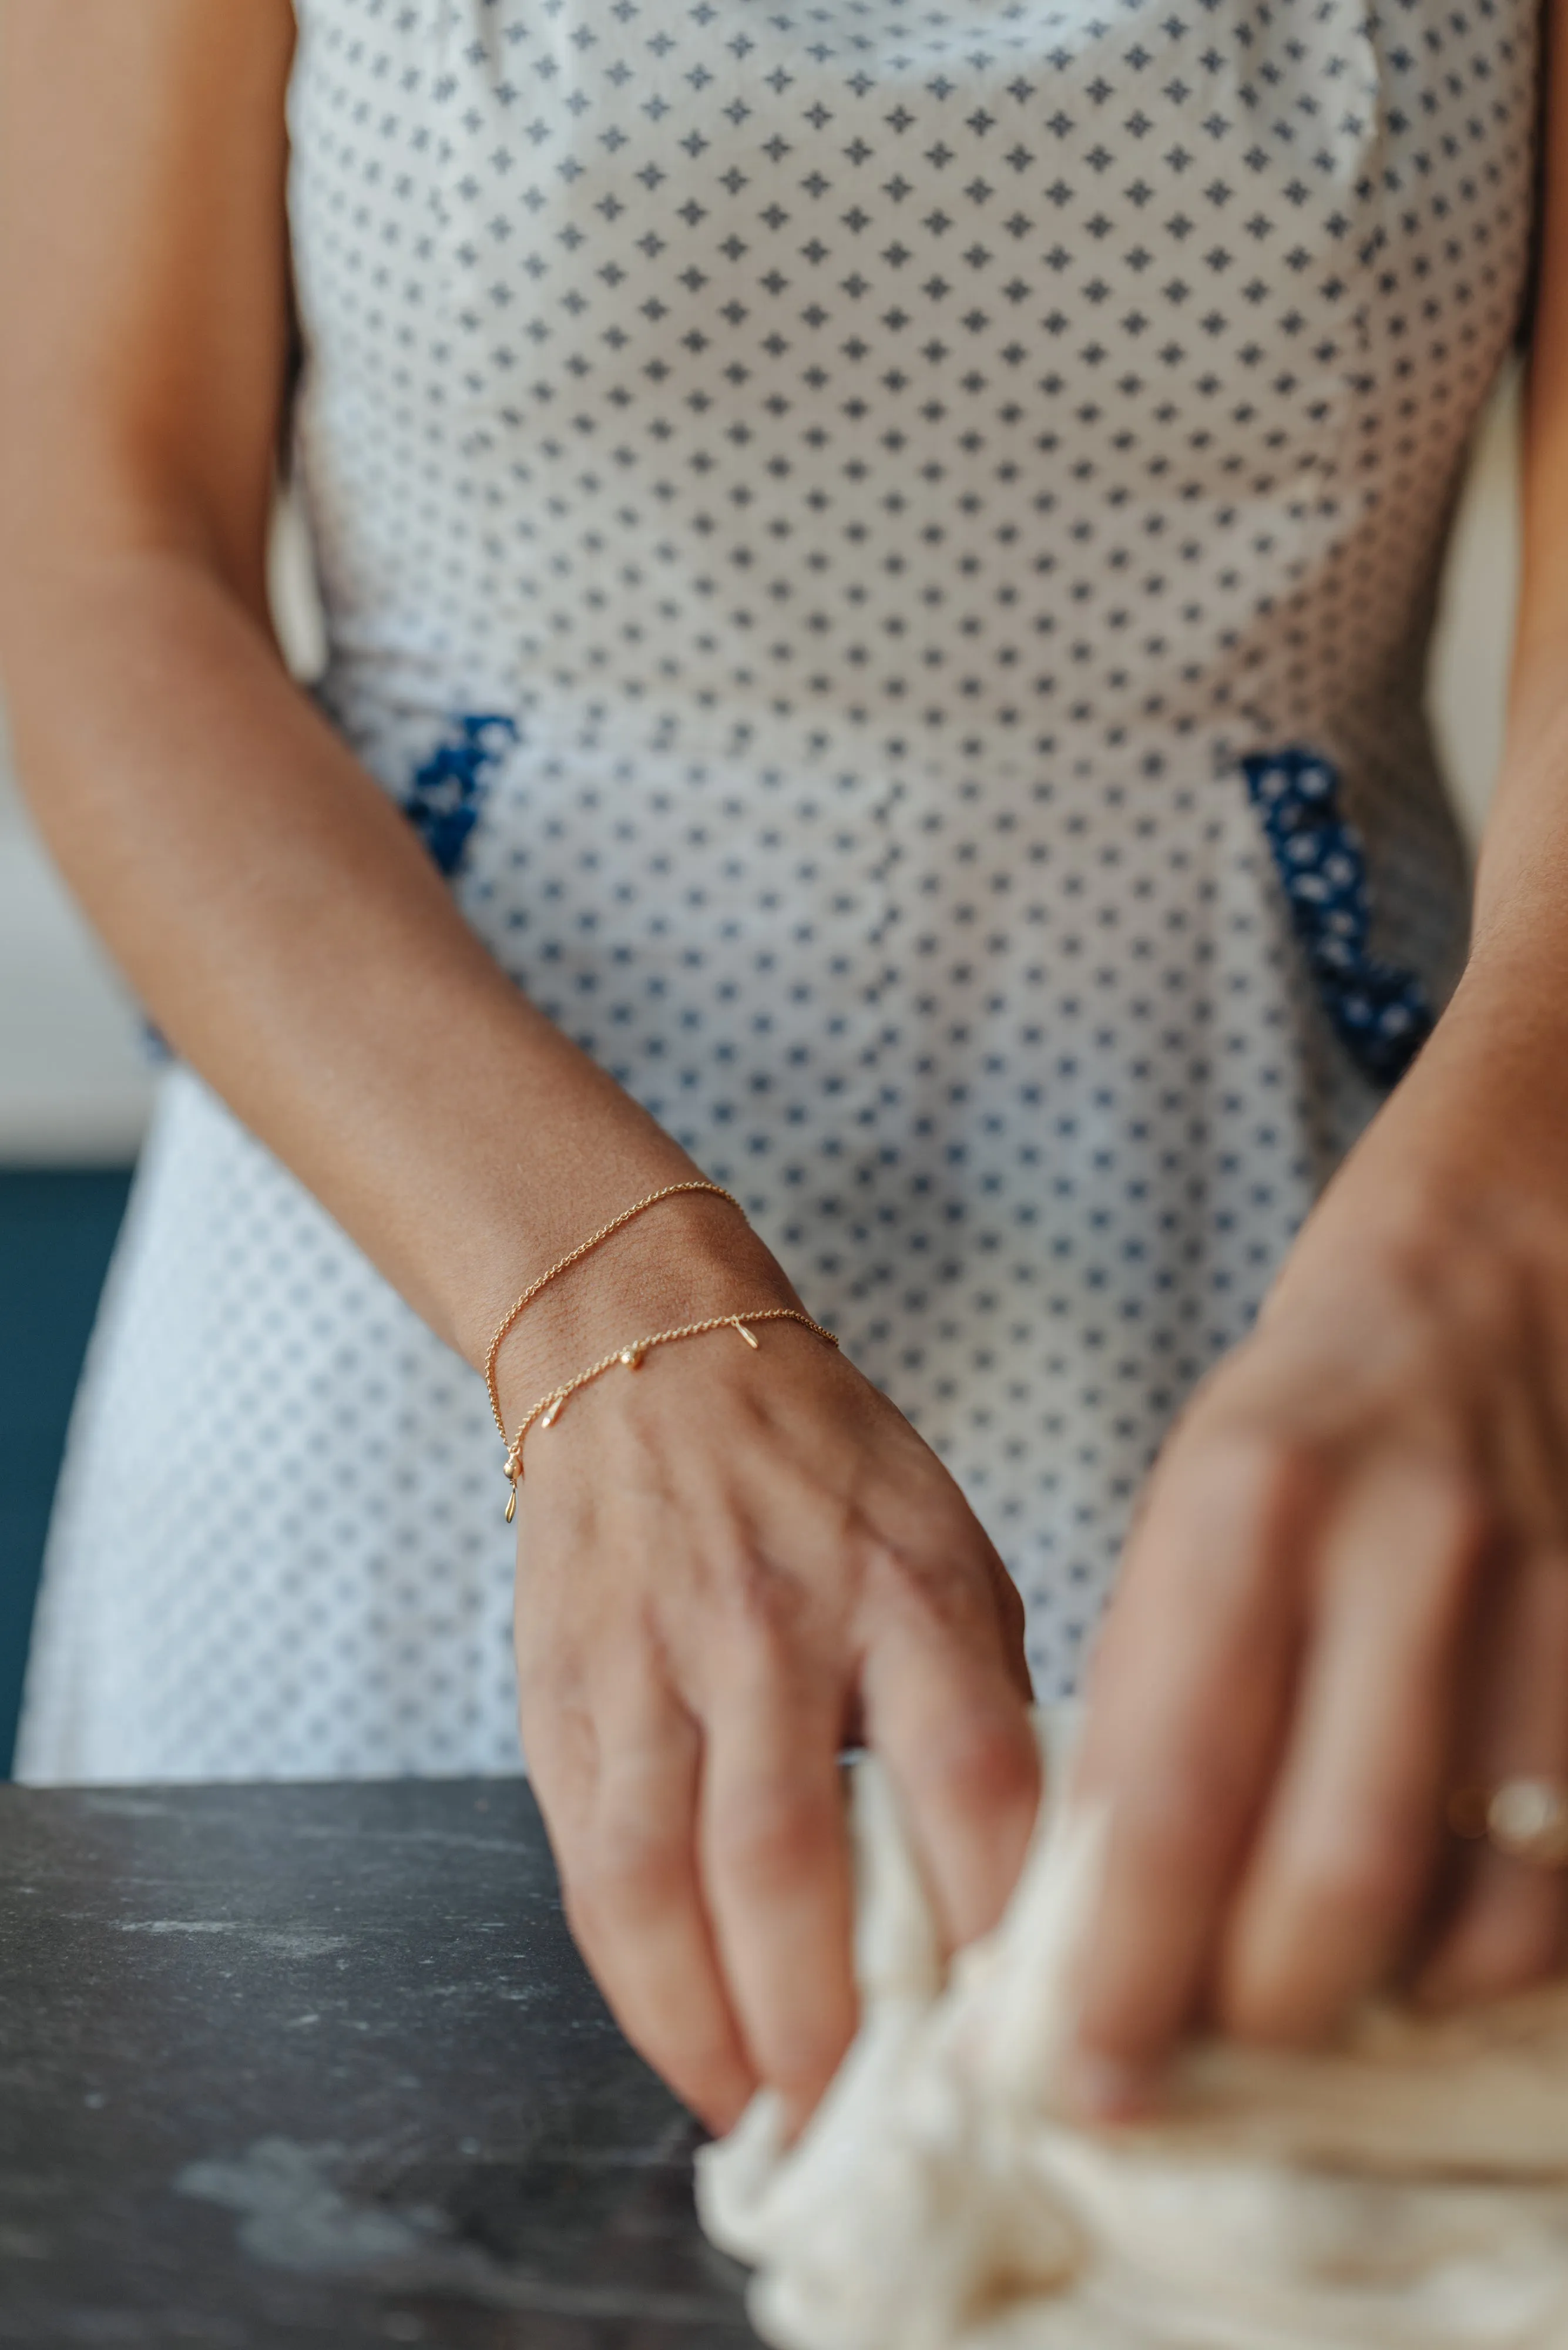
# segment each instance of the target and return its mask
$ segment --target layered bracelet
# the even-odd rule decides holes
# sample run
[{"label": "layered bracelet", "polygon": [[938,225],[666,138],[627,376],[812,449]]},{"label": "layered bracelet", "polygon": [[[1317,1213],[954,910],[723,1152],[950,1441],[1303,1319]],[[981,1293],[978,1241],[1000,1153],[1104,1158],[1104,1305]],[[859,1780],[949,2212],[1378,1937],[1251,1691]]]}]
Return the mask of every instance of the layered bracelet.
[{"label": "layered bracelet", "polygon": [[524,1416],[510,1443],[504,1469],[512,1487],[504,1515],[510,1523],[515,1513],[517,1485],[523,1475],[523,1443],[529,1430],[535,1423],[545,1430],[555,1423],[569,1397],[619,1365],[636,1371],[650,1350],[675,1341],[694,1337],[724,1328],[732,1328],[753,1351],[760,1347],[752,1325],[787,1320],[802,1325],[835,1348],[839,1344],[835,1335],[801,1310],[773,1306],[747,1314],[716,1316],[646,1336],[607,1355],[539,1399]]},{"label": "layered bracelet", "polygon": [[504,1513],[509,1524],[515,1514],[517,1485],[523,1476],[523,1447],[527,1433],[536,1424],[546,1430],[555,1423],[570,1397],[618,1366],[637,1371],[649,1353],[661,1346],[727,1328],[733,1329],[752,1350],[760,1347],[753,1326],[783,1320],[796,1323],[836,1348],[837,1336],[801,1309],[779,1306],[713,1316],[645,1336],[616,1349],[539,1399],[520,1421],[514,1435],[508,1436],[499,1397],[496,1365],[503,1342],[528,1305],[549,1284],[643,1212],[665,1200],[686,1193],[709,1193],[723,1199],[743,1214],[732,1192],[706,1180],[694,1179],[669,1185],[643,1197],[594,1232],[528,1284],[501,1320],[491,1341],[483,1369],[493,1419],[506,1449],[504,1469],[511,1489]]}]

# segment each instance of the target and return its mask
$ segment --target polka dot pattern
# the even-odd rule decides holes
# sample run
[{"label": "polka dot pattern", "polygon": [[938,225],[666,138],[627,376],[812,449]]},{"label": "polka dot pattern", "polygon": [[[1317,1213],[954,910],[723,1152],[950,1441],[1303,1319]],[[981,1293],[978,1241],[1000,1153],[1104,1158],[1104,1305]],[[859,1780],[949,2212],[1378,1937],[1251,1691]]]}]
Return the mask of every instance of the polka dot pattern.
[{"label": "polka dot pattern", "polygon": [[[1333,770],[1367,887],[1355,951],[1440,1005],[1462,943],[1462,864],[1419,712],[1434,578],[1466,434],[1517,321],[1531,223],[1536,12],[1514,0],[303,0],[291,113],[295,259],[307,354],[297,441],[329,618],[325,705],[450,868],[465,915],[519,983],[743,1199],[806,1297],[954,1468],[1021,1583],[1042,1693],[1073,1683],[1147,1462],[1191,1382],[1244,1330],[1295,1226],[1376,1096],[1324,1009],[1243,764],[1294,746]],[[33,1774],[502,1767],[514,1750],[502,1643],[509,1571],[482,1397],[217,1103],[176,1073],[78,1414],[23,1746]]]}]

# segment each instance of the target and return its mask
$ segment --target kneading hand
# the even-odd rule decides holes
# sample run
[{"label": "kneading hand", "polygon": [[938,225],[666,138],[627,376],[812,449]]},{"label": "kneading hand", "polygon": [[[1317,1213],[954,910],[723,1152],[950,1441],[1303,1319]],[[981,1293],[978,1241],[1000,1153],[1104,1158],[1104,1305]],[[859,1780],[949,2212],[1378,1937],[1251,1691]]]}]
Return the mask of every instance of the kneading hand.
[{"label": "kneading hand", "polygon": [[1428,1999],[1503,1992],[1552,1970],[1563,1950],[1564,1881],[1448,1832],[1455,1791],[1490,1789],[1514,1776],[1568,1778],[1568,1220],[1550,1205],[1440,1213],[1388,1201],[1364,1186],[1355,1211],[1305,1234],[1254,1335],[1206,1382],[1171,1439],[1148,1486],[1094,1675],[1079,1783],[1112,1805],[1107,1874],[1085,1981],[1073,2085],[1082,2108],[1108,2116],[1139,2107],[1176,2033],[1205,2019],[1247,2037],[1298,2042],[1327,2033],[1361,1996],[1402,1977]]},{"label": "kneading hand", "polygon": [[576,1937],[628,2036],[712,2126],[728,2127],[759,2083],[779,2089],[795,2120],[811,2110],[852,2035],[851,1888],[837,1756],[852,1739],[877,1748],[896,1779],[948,1933],[955,1946],[994,1922],[1017,1874],[1038,1797],[1019,1599],[999,1559],[947,1471],[902,1416],[848,1364],[796,1325],[762,1325],[755,1355],[728,1330],[671,1347],[573,1399],[556,1427],[529,1435],[522,1494],[517,1629],[523,1735]]}]

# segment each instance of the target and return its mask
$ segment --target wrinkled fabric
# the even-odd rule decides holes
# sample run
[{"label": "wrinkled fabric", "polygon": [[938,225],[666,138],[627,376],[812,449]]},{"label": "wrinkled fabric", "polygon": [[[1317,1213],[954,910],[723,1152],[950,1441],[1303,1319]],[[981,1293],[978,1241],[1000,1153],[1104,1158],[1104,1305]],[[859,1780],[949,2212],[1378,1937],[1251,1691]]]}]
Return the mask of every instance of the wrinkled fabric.
[{"label": "wrinkled fabric", "polygon": [[729,2138],[699,2156],[699,2211],[713,2241],[755,2267],[750,2306],[758,2331],[779,2350],[1561,2350],[1568,2341],[1568,1984],[1438,2022],[1373,2011],[1330,2053],[1308,2055],[1199,2044],[1180,2057],[1158,2122],[1098,2134],[1066,2124],[1053,2101],[1105,1825],[1047,1799],[1016,1894],[996,1931],[944,1967],[931,1910],[881,1764],[867,1759],[853,1774],[861,2030],[816,2116],[793,2149],[784,2144],[776,2100],[762,2094]]}]

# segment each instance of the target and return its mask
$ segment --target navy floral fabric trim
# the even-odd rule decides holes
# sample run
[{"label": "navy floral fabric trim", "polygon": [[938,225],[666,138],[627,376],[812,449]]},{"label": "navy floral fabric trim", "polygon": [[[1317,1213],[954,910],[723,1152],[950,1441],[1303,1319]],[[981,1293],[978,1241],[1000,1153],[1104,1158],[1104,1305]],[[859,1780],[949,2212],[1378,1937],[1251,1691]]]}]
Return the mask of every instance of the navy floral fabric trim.
[{"label": "navy floral fabric trim", "polygon": [[403,806],[441,872],[450,878],[457,872],[479,813],[487,771],[517,737],[516,723],[504,713],[456,713],[451,733],[416,770]]},{"label": "navy floral fabric trim", "polygon": [[1291,912],[1293,924],[1334,1032],[1364,1075],[1381,1087],[1391,1087],[1403,1075],[1431,1031],[1433,1016],[1425,988],[1414,973],[1375,956],[1369,950],[1371,907],[1365,848],[1359,835],[1341,813],[1339,774],[1327,758],[1303,746],[1247,755],[1241,762],[1251,800],[1262,820]]}]

